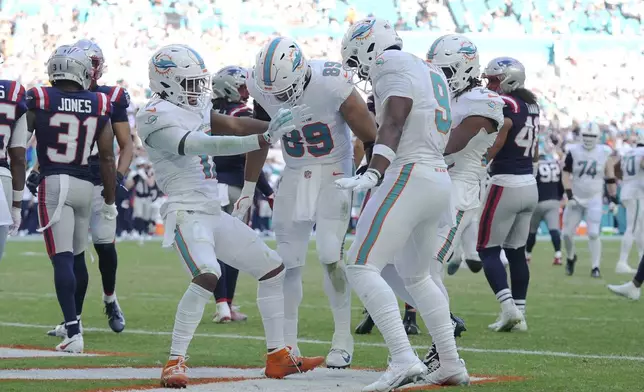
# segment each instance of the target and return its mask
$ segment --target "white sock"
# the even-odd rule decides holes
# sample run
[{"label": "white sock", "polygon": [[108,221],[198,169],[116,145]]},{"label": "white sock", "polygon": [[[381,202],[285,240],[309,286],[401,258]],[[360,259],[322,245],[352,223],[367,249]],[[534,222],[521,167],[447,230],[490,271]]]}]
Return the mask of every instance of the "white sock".
[{"label": "white sock", "polygon": [[591,257],[592,264],[592,268],[600,268],[601,252],[601,241],[599,236],[589,236],[588,241],[588,245]]},{"label": "white sock", "polygon": [[417,310],[421,315],[432,337],[432,340],[435,344],[441,360],[441,366],[449,367],[454,366],[460,366],[459,356],[457,352],[453,326],[452,326],[448,301],[430,276],[427,276],[419,281],[408,285],[407,289],[414,299],[417,306]]},{"label": "white sock", "polygon": [[368,265],[350,265],[346,269],[349,282],[358,295],[371,317],[383,336],[391,355],[392,363],[403,364],[413,363],[418,360],[411,346],[404,329],[396,297],[391,289],[380,275],[380,271]]},{"label": "white sock", "polygon": [[627,263],[629,254],[634,240],[632,231],[627,229],[624,233],[621,243],[621,247],[619,259],[619,263],[623,264]]},{"label": "white sock", "polygon": [[566,255],[567,259],[573,259],[575,255],[575,251],[574,238],[570,235],[568,235],[564,233],[562,237],[563,237],[564,247],[566,251]]},{"label": "white sock", "polygon": [[113,294],[108,296],[108,295],[103,294],[103,301],[107,303],[112,303],[116,301],[117,299],[115,292]]},{"label": "white sock", "polygon": [[514,302],[517,307],[522,313],[525,317],[526,304],[526,300],[519,300],[515,299]]},{"label": "white sock", "polygon": [[512,294],[510,290],[511,289],[503,289],[496,293],[496,297],[500,304],[501,303],[502,303],[509,300],[512,300]]},{"label": "white sock", "polygon": [[297,344],[298,326],[298,309],[303,297],[302,278],[302,266],[290,269],[286,269],[283,286],[284,300],[284,336],[285,344],[293,349],[297,355],[298,348]]},{"label": "white sock", "polygon": [[193,337],[194,333],[202,318],[206,304],[212,296],[211,292],[194,283],[191,283],[179,303],[177,309],[172,337],[172,343],[170,353],[172,360],[172,356],[185,356],[189,345]]},{"label": "white sock", "polygon": [[554,255],[557,258],[561,258],[562,256],[562,252],[560,251],[556,251]]},{"label": "white sock", "polygon": [[333,315],[335,327],[334,338],[344,336],[351,336],[351,292],[343,266],[338,262],[323,265],[324,277],[324,290],[328,298]]},{"label": "white sock", "polygon": [[449,295],[441,277],[432,275],[431,277],[433,281],[441,292],[445,298],[448,304],[449,304]]},{"label": "white sock", "polygon": [[216,305],[217,312],[220,316],[221,317],[231,317],[231,310],[227,302],[225,301],[220,301],[222,302],[217,302]]},{"label": "white sock", "polygon": [[268,349],[280,349],[285,347],[284,334],[284,282],[285,272],[281,271],[279,274],[269,279],[259,281],[257,291],[257,303],[264,327],[266,339],[266,344]]}]

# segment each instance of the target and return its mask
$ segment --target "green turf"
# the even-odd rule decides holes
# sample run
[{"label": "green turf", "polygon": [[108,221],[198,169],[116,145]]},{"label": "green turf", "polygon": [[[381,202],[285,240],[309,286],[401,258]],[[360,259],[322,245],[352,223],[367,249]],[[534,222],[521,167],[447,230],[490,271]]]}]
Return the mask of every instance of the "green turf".
[{"label": "green turf", "polygon": [[[494,320],[499,307],[482,273],[476,274],[464,270],[446,280],[451,297],[451,309],[466,320],[468,330],[457,344],[466,349],[536,351],[538,355],[531,354],[460,351],[471,374],[517,376],[525,377],[524,381],[472,386],[472,390],[501,391],[640,391],[644,380],[644,362],[605,358],[570,358],[544,352],[561,352],[587,355],[644,357],[644,348],[641,343],[644,329],[643,305],[616,297],[606,290],[605,283],[621,283],[631,277],[612,273],[619,249],[619,241],[605,241],[603,251],[603,280],[591,279],[586,244],[580,241],[577,274],[573,277],[564,276],[563,267],[551,267],[551,245],[547,242],[538,242],[531,266],[532,277],[528,301],[529,332],[504,334],[490,332],[485,327]],[[158,241],[141,246],[135,243],[118,243],[119,265],[118,294],[127,318],[127,331],[119,335],[109,332],[85,332],[85,350],[130,353],[127,357],[64,358],[0,360],[0,368],[62,368],[69,366],[161,366],[167,358],[176,306],[187,285],[188,277],[173,252],[162,250]],[[0,322],[53,326],[62,319],[54,293],[52,269],[42,242],[9,242],[0,267]],[[264,343],[259,340],[224,339],[211,336],[196,336],[189,350],[191,366],[262,366],[264,359]],[[304,299],[300,314],[300,337],[329,341],[334,327],[322,286],[321,272],[312,245],[304,275]],[[236,301],[249,316],[249,321],[241,324],[215,325],[210,320],[215,309],[214,300],[208,307],[197,333],[262,336],[263,332],[255,301],[256,284],[250,277],[241,274]],[[157,383],[145,381],[0,381],[0,391],[81,391],[100,388],[105,391],[118,386]],[[45,335],[46,329],[0,325],[0,345],[25,345],[53,348],[60,340]],[[83,318],[85,328],[108,328],[102,312],[100,276],[96,263],[90,264],[90,283]],[[381,368],[386,366],[386,348],[356,345],[354,366]],[[329,347],[322,344],[300,344],[302,351],[309,355],[325,355]],[[356,336],[356,342],[382,343],[382,336],[376,330],[370,336]],[[354,295],[353,326],[361,319],[360,303]],[[412,337],[413,345],[427,346],[428,336]],[[161,335],[136,334],[134,330],[167,332]],[[632,257],[631,266],[638,262]]]}]

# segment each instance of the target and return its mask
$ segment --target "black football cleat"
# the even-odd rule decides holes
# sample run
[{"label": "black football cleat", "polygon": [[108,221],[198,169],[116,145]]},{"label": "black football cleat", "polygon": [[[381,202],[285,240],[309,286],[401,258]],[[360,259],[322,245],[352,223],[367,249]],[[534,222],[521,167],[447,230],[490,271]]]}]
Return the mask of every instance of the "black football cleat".
[{"label": "black football cleat", "polygon": [[356,328],[355,331],[356,334],[370,334],[375,324],[366,309],[365,308],[363,312],[365,316],[364,318]]},{"label": "black football cleat", "polygon": [[463,332],[467,331],[464,320],[461,318],[450,313],[450,315],[454,329],[454,337],[456,338],[461,336],[462,332]]},{"label": "black football cleat", "polygon": [[575,256],[571,259],[567,259],[566,261],[565,272],[567,276],[571,276],[574,274],[575,264],[577,260],[577,255],[573,255]]},{"label": "black football cleat", "polygon": [[417,335],[420,333],[420,329],[415,320],[407,319],[406,319],[402,321],[407,335]]},{"label": "black football cleat", "polygon": [[480,272],[483,267],[483,265],[482,261],[478,260],[470,259],[466,259],[465,261],[469,268],[473,273],[477,273]]},{"label": "black football cleat", "polygon": [[597,268],[593,268],[591,272],[591,277],[594,278],[601,278],[601,274],[599,268],[595,267]]},{"label": "black football cleat", "polygon": [[105,310],[104,311],[108,318],[108,323],[110,327],[114,332],[119,333],[123,331],[125,327],[125,319],[123,314],[117,301],[115,301],[110,303],[104,302],[105,306]]},{"label": "black football cleat", "polygon": [[428,369],[430,373],[436,371],[440,366],[440,362],[438,353],[435,344],[433,343],[428,350],[426,355],[423,360],[423,362]]}]

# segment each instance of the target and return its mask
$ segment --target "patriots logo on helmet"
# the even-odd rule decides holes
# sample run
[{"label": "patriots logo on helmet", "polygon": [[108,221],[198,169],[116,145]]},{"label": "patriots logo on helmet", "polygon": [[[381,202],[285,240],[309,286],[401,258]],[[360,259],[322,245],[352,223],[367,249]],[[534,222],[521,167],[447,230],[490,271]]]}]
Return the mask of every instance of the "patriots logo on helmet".
[{"label": "patriots logo on helmet", "polygon": [[152,62],[157,72],[162,75],[168,74],[172,68],[177,68],[177,64],[174,62],[170,56],[164,53],[160,53],[153,58]]},{"label": "patriots logo on helmet", "polygon": [[356,39],[361,40],[368,38],[372,34],[372,29],[376,21],[375,19],[371,19],[361,23],[355,28],[352,34],[351,39],[352,40]]},{"label": "patriots logo on helmet", "polygon": [[241,69],[240,69],[236,67],[231,67],[227,69],[226,68],[226,73],[229,75],[233,76],[241,72]]},{"label": "patriots logo on helmet", "polygon": [[504,59],[497,61],[497,65],[503,67],[512,65],[514,62],[513,60],[507,59]]}]

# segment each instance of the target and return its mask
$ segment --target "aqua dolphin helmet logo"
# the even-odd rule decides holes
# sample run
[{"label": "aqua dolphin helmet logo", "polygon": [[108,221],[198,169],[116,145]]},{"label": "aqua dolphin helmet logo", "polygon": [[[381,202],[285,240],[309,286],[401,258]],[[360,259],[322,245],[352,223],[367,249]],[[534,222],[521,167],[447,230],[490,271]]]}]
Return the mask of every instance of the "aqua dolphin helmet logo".
[{"label": "aqua dolphin helmet logo", "polygon": [[164,53],[160,53],[151,60],[155,68],[158,73],[163,75],[169,73],[172,68],[177,68],[177,65],[168,54]]},{"label": "aqua dolphin helmet logo", "polygon": [[292,71],[294,71],[300,67],[301,67],[302,63],[302,52],[298,46],[296,45],[295,44],[291,51],[290,57],[292,60]]},{"label": "aqua dolphin helmet logo", "polygon": [[376,21],[375,19],[370,19],[372,20],[367,20],[363,22],[356,26],[352,34],[351,39],[352,40],[356,39],[360,40],[365,39],[371,35],[372,29]]},{"label": "aqua dolphin helmet logo", "polygon": [[459,47],[458,53],[463,54],[466,58],[471,59],[472,59],[476,56],[477,52],[477,48],[476,47],[473,43],[467,41],[462,43],[460,49]]}]

